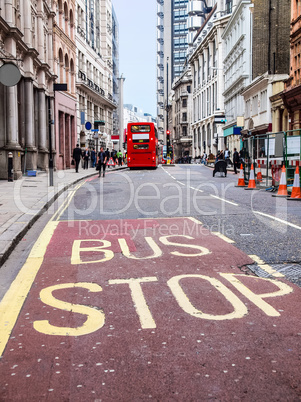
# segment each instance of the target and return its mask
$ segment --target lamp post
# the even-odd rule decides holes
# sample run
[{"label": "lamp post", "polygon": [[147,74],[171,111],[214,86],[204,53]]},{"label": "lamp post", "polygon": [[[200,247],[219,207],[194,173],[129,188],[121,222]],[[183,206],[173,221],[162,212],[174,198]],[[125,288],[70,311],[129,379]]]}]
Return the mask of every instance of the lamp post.
[{"label": "lamp post", "polygon": [[123,140],[122,135],[123,137],[124,114],[123,116],[123,87],[125,79],[122,74],[118,79],[119,83],[119,108],[118,112],[119,116],[119,135],[118,150],[121,149],[122,149],[120,144],[122,144]]},{"label": "lamp post", "polygon": [[[167,57],[166,68],[166,75],[167,73],[166,82],[166,118],[166,133],[170,132],[169,131],[168,129],[169,127],[169,113],[168,96],[168,87],[169,81],[168,83],[169,77],[169,67],[168,60],[169,62],[169,57]],[[170,144],[169,142],[170,138],[168,135],[166,141],[167,148],[167,152],[168,152],[168,148]]]}]

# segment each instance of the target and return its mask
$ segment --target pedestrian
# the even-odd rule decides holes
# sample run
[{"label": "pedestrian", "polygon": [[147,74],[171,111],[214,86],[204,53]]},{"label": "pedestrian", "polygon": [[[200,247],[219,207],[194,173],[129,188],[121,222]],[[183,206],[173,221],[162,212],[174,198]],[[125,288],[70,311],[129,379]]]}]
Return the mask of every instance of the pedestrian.
[{"label": "pedestrian", "polygon": [[84,169],[88,169],[89,165],[88,167],[88,163],[90,158],[90,153],[88,149],[89,148],[86,148],[83,153],[84,165]]},{"label": "pedestrian", "polygon": [[234,173],[235,174],[237,174],[237,169],[239,166],[240,158],[236,148],[234,148],[233,157]]},{"label": "pedestrian", "polygon": [[104,151],[102,146],[98,155],[98,166],[97,168],[99,172],[99,177],[101,177],[101,171],[103,171],[103,177],[105,177],[105,171],[106,167],[107,159],[106,153]]},{"label": "pedestrian", "polygon": [[118,161],[118,165],[121,166],[122,166],[122,159],[123,155],[120,149],[117,154]]},{"label": "pedestrian", "polygon": [[109,166],[108,163],[110,159],[110,152],[108,147],[105,152],[106,155],[108,168],[110,168],[110,164]]},{"label": "pedestrian", "polygon": [[73,152],[72,156],[75,162],[75,169],[78,174],[78,168],[82,154],[81,150],[79,146],[79,144],[78,143],[74,149],[73,148]]},{"label": "pedestrian", "polygon": [[224,152],[224,158],[227,164],[227,167],[230,162],[230,149],[229,151],[228,146]]},{"label": "pedestrian", "polygon": [[92,168],[95,168],[96,164],[96,155],[95,148],[92,148],[91,153],[91,162]]},{"label": "pedestrian", "polygon": [[116,165],[117,153],[117,152],[114,148],[111,153],[111,156],[113,160],[115,165]]},{"label": "pedestrian", "polygon": [[242,148],[239,153],[239,156],[242,163],[246,162],[245,161],[245,150]]}]

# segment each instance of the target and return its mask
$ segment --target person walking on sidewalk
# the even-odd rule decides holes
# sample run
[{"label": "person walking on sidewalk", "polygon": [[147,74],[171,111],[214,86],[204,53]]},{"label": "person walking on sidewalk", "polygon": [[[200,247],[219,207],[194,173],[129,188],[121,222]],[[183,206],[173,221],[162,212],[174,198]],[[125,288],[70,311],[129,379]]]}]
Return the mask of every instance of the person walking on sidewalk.
[{"label": "person walking on sidewalk", "polygon": [[88,169],[89,167],[88,162],[89,164],[90,153],[88,149],[89,148],[86,148],[83,153],[84,165],[84,169]]},{"label": "person walking on sidewalk", "polygon": [[73,154],[72,156],[75,162],[75,169],[78,174],[78,168],[82,154],[81,150],[79,146],[79,144],[77,144],[75,148],[73,150]]},{"label": "person walking on sidewalk", "polygon": [[96,164],[96,155],[95,148],[92,148],[91,152],[90,150],[91,158],[91,167],[94,168],[95,168]]},{"label": "person walking on sidewalk", "polygon": [[105,171],[106,167],[107,159],[106,153],[104,151],[102,146],[98,155],[98,168],[97,168],[99,172],[99,177],[101,177],[101,172],[103,169],[103,177],[105,177]]},{"label": "person walking on sidewalk", "polygon": [[[107,159],[107,164],[109,162],[110,158],[110,152],[108,147],[105,152]],[[108,168],[110,168],[110,165],[108,165]]]},{"label": "person walking on sidewalk", "polygon": [[123,155],[120,149],[117,153],[118,163],[119,166],[122,166],[122,163]]},{"label": "person walking on sidewalk", "polygon": [[234,174],[237,174],[237,168],[239,168],[239,164],[240,160],[239,153],[238,153],[236,148],[234,148],[233,159],[234,170]]}]

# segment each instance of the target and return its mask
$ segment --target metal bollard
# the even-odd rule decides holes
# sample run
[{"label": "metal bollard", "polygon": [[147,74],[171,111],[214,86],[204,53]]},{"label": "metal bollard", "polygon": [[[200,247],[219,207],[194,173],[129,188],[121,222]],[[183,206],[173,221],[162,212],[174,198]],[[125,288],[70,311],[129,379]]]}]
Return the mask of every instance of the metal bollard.
[{"label": "metal bollard", "polygon": [[8,155],[8,180],[9,182],[13,182],[13,156],[12,152],[9,152]]}]

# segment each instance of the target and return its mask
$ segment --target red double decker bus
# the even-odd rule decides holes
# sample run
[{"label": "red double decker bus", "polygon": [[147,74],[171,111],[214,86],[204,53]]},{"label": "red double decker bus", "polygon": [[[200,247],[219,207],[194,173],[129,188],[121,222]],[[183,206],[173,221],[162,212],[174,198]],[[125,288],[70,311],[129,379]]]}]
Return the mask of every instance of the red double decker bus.
[{"label": "red double decker bus", "polygon": [[128,167],[132,168],[141,167],[150,167],[157,168],[159,161],[159,153],[158,134],[157,129],[154,123],[146,122],[136,122],[134,123],[128,123],[127,130],[127,163]]}]

